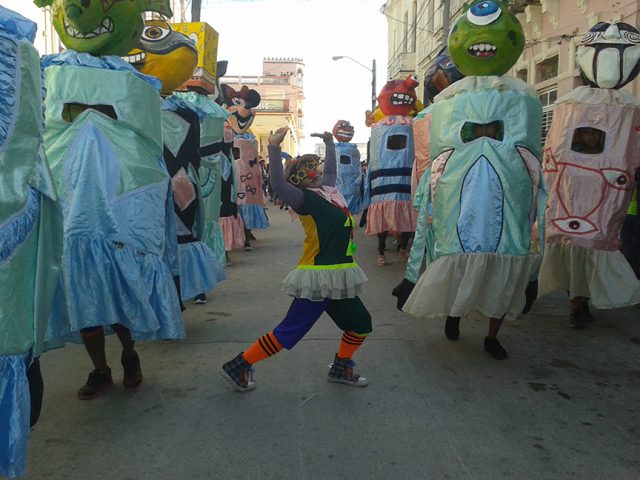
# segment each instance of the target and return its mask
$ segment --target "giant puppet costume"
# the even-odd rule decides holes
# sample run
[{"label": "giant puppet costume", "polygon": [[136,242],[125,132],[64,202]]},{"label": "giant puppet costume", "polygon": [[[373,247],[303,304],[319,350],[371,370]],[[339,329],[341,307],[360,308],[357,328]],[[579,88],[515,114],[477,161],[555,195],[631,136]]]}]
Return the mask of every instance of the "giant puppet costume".
[{"label": "giant puppet costume", "polygon": [[24,476],[29,427],[37,420],[42,392],[42,379],[39,373],[38,357],[43,350],[43,341],[59,269],[62,241],[61,217],[55,204],[56,194],[42,144],[43,110],[43,89],[39,56],[32,43],[36,33],[36,24],[12,11],[0,6],[0,47],[2,51],[0,95],[0,283],[2,287],[0,291],[0,477],[20,477]]},{"label": "giant puppet costume", "polygon": [[334,126],[332,131],[333,135],[336,140],[337,174],[336,187],[346,200],[349,210],[353,214],[358,214],[362,209],[362,171],[360,163],[360,153],[356,144],[350,143],[354,134],[354,129],[350,122],[343,120],[339,120]]},{"label": "giant puppet costume", "polygon": [[[416,189],[424,173],[430,167],[430,144],[431,110],[429,106],[417,113],[413,124],[414,146],[414,161],[411,180],[411,189],[412,197],[416,196]],[[435,96],[452,84],[463,77],[451,59],[446,47],[444,47],[426,71],[424,81],[424,94],[430,105],[434,103]]]},{"label": "giant puppet costume", "polygon": [[80,334],[95,368],[78,394],[79,399],[91,399],[112,384],[111,372],[105,360],[104,329],[113,328],[123,346],[121,361],[124,369],[124,387],[135,388],[143,381],[139,358],[133,347],[134,340],[171,339],[184,337],[178,297],[172,276],[176,260],[176,242],[169,180],[162,159],[162,136],[159,81],[137,71],[116,55],[125,55],[137,42],[143,28],[142,11],[150,9],[170,16],[169,2],[162,0],[141,0],[125,2],[81,2],[72,0],[38,1],[39,5],[51,5],[54,25],[61,39],[70,50],[44,59],[47,92],[45,144],[64,217],[64,247],[61,282],[57,293],[48,333],[51,338],[76,338]]},{"label": "giant puppet costume", "polygon": [[459,334],[459,318],[476,312],[491,318],[489,335],[485,338],[485,349],[496,359],[506,358],[507,354],[495,337],[504,317],[518,315],[525,305],[525,293],[530,281],[536,278],[542,255],[534,250],[534,221],[543,226],[545,194],[540,164],[541,105],[533,90],[521,80],[501,76],[514,64],[524,47],[524,31],[515,16],[509,12],[505,2],[485,0],[473,2],[454,26],[449,39],[449,52],[458,69],[467,76],[448,87],[436,98],[431,110],[431,166],[421,180],[427,186],[421,199],[420,218],[425,219],[432,214],[427,240],[429,261],[426,269],[418,281],[419,265],[410,264],[404,284],[417,282],[404,307],[405,311],[417,317],[448,317],[445,331],[449,339],[456,340]]},{"label": "giant puppet costume", "polygon": [[199,173],[200,183],[200,192],[202,197],[204,226],[201,240],[210,248],[222,266],[225,261],[225,249],[222,228],[219,220],[221,207],[222,175],[223,165],[230,165],[230,159],[222,153],[224,125],[229,113],[218,104],[222,103],[218,78],[226,73],[227,62],[217,62],[218,32],[205,22],[186,22],[172,25],[174,29],[188,36],[195,44],[198,54],[198,63],[190,79],[182,85],[190,91],[173,94],[189,102],[206,114],[200,121],[200,150],[201,160]]},{"label": "giant puppet costume", "polygon": [[229,113],[225,126],[222,152],[231,159],[230,165],[223,168],[223,174],[220,221],[222,227],[226,252],[246,246],[245,226],[242,217],[239,213],[238,199],[245,200],[239,197],[241,193],[247,193],[240,190],[238,184],[238,177],[236,173],[236,162],[240,157],[240,148],[234,144],[236,137],[247,133],[255,117],[253,110],[260,103],[261,97],[257,91],[244,86],[238,91],[228,85],[222,84],[221,89],[223,105]]},{"label": "giant puppet costume", "polygon": [[588,300],[597,308],[616,308],[640,303],[640,283],[621,253],[619,236],[628,206],[633,194],[635,177],[640,167],[640,101],[627,92],[619,89],[634,79],[640,67],[640,35],[637,29],[625,23],[610,24],[602,22],[594,26],[583,38],[577,50],[577,58],[586,86],[579,87],[558,100],[552,124],[546,140],[544,155],[544,172],[550,192],[546,221],[547,246],[540,277],[540,294],[556,290],[567,291],[572,304],[571,327],[583,328],[586,320],[591,320]]},{"label": "giant puppet costume", "polygon": [[370,144],[370,156],[365,183],[363,207],[368,209],[366,231],[367,235],[378,235],[378,265],[385,265],[384,242],[389,233],[401,236],[400,253],[406,256],[406,246],[410,235],[415,229],[416,215],[412,207],[410,185],[414,153],[412,119],[409,115],[415,109],[417,80],[416,75],[409,75],[405,80],[390,80],[382,89],[378,99],[380,108],[386,117],[372,125]]},{"label": "giant puppet costume", "polygon": [[251,230],[268,228],[270,226],[264,210],[266,198],[262,187],[263,183],[262,168],[258,161],[258,144],[254,135],[248,132],[241,135],[236,135],[234,139],[234,149],[237,153],[235,164],[238,209],[243,221],[245,229],[245,250],[252,249],[250,242],[252,235]]},{"label": "giant puppet costume", "polygon": [[201,137],[200,124],[207,116],[204,111],[183,98],[172,95],[173,91],[190,79],[198,61],[198,52],[190,38],[174,29],[167,23],[161,20],[147,20],[138,47],[130,52],[126,59],[133,62],[133,66],[143,73],[155,76],[162,81],[162,93],[165,97],[162,106],[162,122],[164,147],[163,156],[171,181],[177,227],[179,280],[181,299],[196,299],[200,304],[206,301],[206,292],[210,291],[224,278],[223,265],[208,246],[200,240],[204,235],[204,208],[199,182],[199,173],[201,161],[200,142]]}]

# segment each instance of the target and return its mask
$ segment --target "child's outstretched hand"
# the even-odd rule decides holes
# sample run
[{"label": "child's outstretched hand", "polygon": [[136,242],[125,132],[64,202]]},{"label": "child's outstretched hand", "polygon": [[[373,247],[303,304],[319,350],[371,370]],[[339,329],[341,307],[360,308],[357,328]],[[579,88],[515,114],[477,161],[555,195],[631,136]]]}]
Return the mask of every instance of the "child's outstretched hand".
[{"label": "child's outstretched hand", "polygon": [[275,132],[271,132],[268,139],[268,144],[274,146],[280,146],[280,145],[289,131],[289,127],[279,127]]},{"label": "child's outstretched hand", "polygon": [[312,133],[311,136],[313,137],[317,137],[322,138],[323,142],[326,143],[332,143],[333,141],[333,136],[331,132],[326,131],[322,133]]}]

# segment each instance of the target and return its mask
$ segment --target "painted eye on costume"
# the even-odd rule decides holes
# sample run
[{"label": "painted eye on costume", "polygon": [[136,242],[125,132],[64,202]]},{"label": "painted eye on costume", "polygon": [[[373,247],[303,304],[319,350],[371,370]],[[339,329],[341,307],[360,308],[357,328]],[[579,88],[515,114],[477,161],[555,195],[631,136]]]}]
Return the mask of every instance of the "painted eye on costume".
[{"label": "painted eye on costume", "polygon": [[602,169],[601,173],[608,185],[615,189],[620,190],[629,190],[633,183],[630,176],[625,172],[621,170],[615,169]]},{"label": "painted eye on costume", "polygon": [[622,38],[627,42],[632,44],[636,44],[640,43],[640,35],[636,30],[635,32],[630,30],[622,30],[621,28],[620,33]]},{"label": "painted eye on costume", "polygon": [[551,220],[555,226],[562,231],[567,233],[578,234],[582,235],[592,233],[598,230],[596,226],[591,222],[585,218],[573,217],[566,217],[568,218],[556,219]]},{"label": "painted eye on costume", "polygon": [[467,18],[472,24],[482,26],[488,25],[498,19],[502,13],[500,6],[495,1],[487,0],[473,5],[467,12]]},{"label": "painted eye on costume", "polygon": [[244,106],[244,102],[241,98],[237,97],[233,97],[232,100],[233,104],[237,106]]},{"label": "painted eye on costume", "polygon": [[156,42],[161,40],[165,38],[171,33],[171,29],[164,28],[157,26],[153,25],[151,26],[146,26],[143,31],[142,36],[144,40],[152,42]]}]

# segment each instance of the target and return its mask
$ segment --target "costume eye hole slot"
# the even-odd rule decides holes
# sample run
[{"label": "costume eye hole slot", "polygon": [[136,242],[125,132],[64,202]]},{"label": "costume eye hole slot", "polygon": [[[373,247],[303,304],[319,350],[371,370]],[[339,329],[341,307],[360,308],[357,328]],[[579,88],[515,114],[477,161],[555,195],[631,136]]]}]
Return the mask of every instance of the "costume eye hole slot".
[{"label": "costume eye hole slot", "polygon": [[504,137],[504,123],[501,121],[494,121],[486,124],[482,124],[471,122],[465,122],[461,130],[461,138],[464,143],[469,143],[483,137],[491,138],[498,141],[503,141]]},{"label": "costume eye hole slot", "polygon": [[387,140],[387,149],[392,150],[402,150],[406,148],[407,144],[407,139],[406,135],[390,135]]},{"label": "costume eye hole slot", "polygon": [[572,141],[571,150],[578,153],[589,154],[601,154],[604,150],[606,139],[606,132],[592,127],[579,127],[574,130]]},{"label": "costume eye hole slot", "polygon": [[343,164],[347,165],[351,164],[351,157],[347,155],[341,155],[340,158],[340,164]]},{"label": "costume eye hole slot", "polygon": [[117,121],[118,117],[116,113],[115,108],[111,105],[100,104],[92,105],[77,103],[65,103],[62,112],[62,117],[64,121],[71,123],[85,111],[91,109],[97,111],[110,118]]},{"label": "costume eye hole slot", "polygon": [[240,148],[238,147],[232,147],[232,153],[234,160],[238,160],[240,157]]}]

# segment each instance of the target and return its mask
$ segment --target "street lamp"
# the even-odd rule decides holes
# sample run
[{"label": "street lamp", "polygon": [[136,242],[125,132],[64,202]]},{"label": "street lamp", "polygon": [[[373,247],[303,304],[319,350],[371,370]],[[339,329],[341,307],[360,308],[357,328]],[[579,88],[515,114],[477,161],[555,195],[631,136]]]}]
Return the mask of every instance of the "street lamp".
[{"label": "street lamp", "polygon": [[332,60],[336,61],[344,58],[349,59],[359,65],[368,70],[372,73],[372,79],[371,86],[372,84],[371,100],[372,104],[371,109],[372,112],[375,111],[377,97],[376,86],[376,61],[374,58],[372,61],[372,68],[367,67],[366,65],[353,58],[349,56],[333,56]]}]

